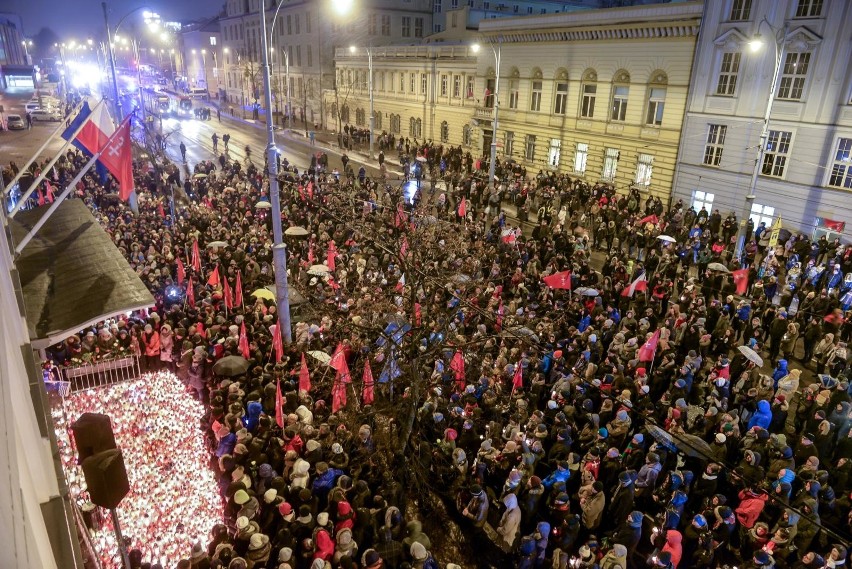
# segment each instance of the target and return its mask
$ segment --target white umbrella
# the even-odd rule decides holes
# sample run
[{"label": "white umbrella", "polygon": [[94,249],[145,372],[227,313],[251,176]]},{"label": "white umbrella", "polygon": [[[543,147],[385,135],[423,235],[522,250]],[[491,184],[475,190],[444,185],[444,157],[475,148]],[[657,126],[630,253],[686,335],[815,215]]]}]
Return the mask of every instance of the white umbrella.
[{"label": "white umbrella", "polygon": [[323,351],[317,350],[312,350],[307,352],[307,354],[320,362],[320,363],[327,364],[331,361],[331,356]]},{"label": "white umbrella", "polygon": [[665,242],[671,243],[675,243],[676,239],[670,236],[666,235],[661,235],[656,238],[658,239]]},{"label": "white umbrella", "polygon": [[327,265],[321,264],[316,264],[309,267],[307,272],[311,275],[318,276],[323,276],[329,273],[331,269]]},{"label": "white umbrella", "polygon": [[258,209],[270,209],[272,208],[272,204],[270,202],[266,201],[260,201],[255,204],[255,208]]},{"label": "white umbrella", "polygon": [[227,242],[221,241],[212,241],[207,244],[207,248],[223,248],[228,246]]},{"label": "white umbrella", "polygon": [[749,361],[753,363],[759,367],[762,367],[764,363],[762,358],[751,348],[747,346],[742,345],[737,348]]},{"label": "white umbrella", "polygon": [[426,162],[427,160],[425,157],[421,156],[417,156],[416,159],[419,162]]},{"label": "white umbrella", "polygon": [[298,226],[293,226],[286,229],[284,233],[289,236],[305,236],[311,234],[308,230],[302,227]]}]

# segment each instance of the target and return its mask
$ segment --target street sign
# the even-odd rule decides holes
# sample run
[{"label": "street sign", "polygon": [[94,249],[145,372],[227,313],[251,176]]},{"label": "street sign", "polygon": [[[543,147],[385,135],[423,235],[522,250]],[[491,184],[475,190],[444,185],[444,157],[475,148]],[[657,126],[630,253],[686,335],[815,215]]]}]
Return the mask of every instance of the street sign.
[{"label": "street sign", "polygon": [[779,238],[782,227],[781,217],[778,217],[775,221],[772,226],[768,243],[768,247],[775,247],[778,243]]}]

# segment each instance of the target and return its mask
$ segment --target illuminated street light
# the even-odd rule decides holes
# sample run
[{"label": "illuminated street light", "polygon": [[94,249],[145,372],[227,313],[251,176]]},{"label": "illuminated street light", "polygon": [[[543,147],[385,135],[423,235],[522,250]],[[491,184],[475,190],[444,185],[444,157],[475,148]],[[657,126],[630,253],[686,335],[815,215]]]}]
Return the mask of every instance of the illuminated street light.
[{"label": "illuminated street light", "polygon": [[757,33],[748,43],[749,47],[752,52],[756,52],[763,48],[764,44],[761,34]]},{"label": "illuminated street light", "polygon": [[334,4],[334,8],[338,15],[343,16],[349,15],[353,8],[354,4],[354,0],[337,0]]}]

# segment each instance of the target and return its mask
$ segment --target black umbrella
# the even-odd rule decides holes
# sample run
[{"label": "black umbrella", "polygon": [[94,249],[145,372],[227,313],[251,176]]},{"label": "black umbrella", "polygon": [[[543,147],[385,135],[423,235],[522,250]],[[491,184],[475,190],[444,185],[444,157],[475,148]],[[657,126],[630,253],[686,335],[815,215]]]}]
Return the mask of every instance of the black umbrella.
[{"label": "black umbrella", "polygon": [[231,377],[241,375],[247,372],[250,363],[242,356],[226,356],[217,361],[213,367],[213,373],[217,375]]}]

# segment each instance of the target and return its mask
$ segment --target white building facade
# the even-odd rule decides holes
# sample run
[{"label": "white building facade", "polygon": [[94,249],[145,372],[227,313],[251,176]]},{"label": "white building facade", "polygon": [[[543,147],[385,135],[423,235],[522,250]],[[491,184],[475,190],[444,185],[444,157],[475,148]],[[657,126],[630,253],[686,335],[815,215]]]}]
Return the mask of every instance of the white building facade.
[{"label": "white building facade", "polygon": [[[725,0],[706,3],[691,85],[687,114],[679,153],[673,198],[701,209],[735,212],[742,223],[748,215],[756,225],[764,221],[769,227],[779,216],[785,229],[802,232],[810,236],[849,237],[845,224],[852,221],[852,209],[849,205],[852,188],[852,67],[849,63],[852,50],[852,3],[847,0]],[[757,163],[762,128],[771,89],[776,52],[781,56],[783,52],[762,160]],[[758,174],[752,194],[752,176],[757,164]],[[762,45],[751,42],[759,31]]]}]

